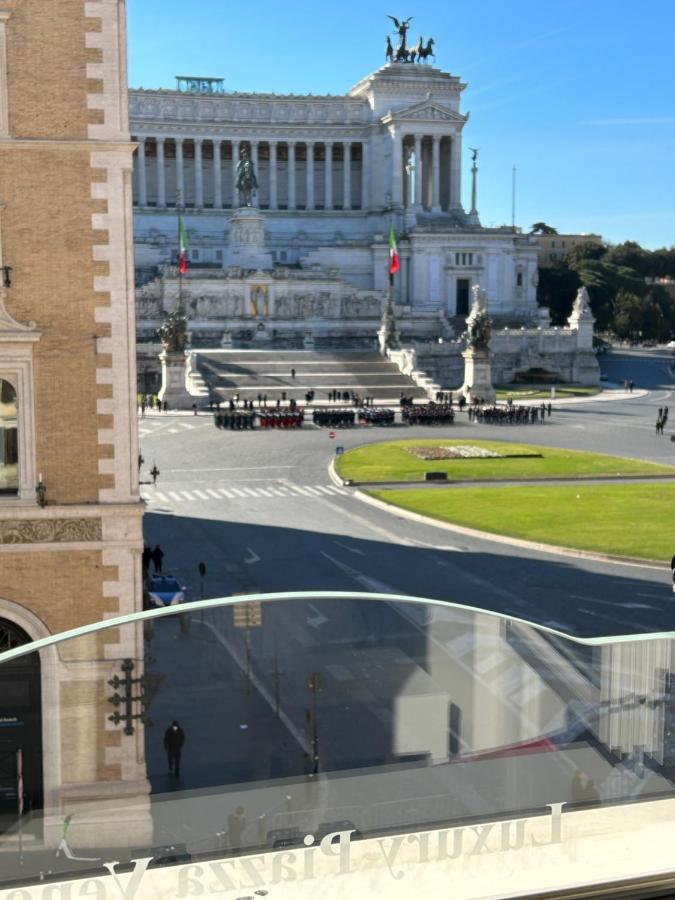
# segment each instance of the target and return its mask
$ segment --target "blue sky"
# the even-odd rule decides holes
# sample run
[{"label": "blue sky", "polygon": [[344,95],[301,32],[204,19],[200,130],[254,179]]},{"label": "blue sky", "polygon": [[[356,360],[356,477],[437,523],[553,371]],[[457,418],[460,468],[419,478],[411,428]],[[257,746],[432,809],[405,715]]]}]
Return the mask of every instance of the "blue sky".
[{"label": "blue sky", "polygon": [[[542,219],[562,231],[598,232],[613,243],[632,238],[649,247],[675,245],[675,67],[673,60],[675,5],[671,0],[514,0],[476,0],[469,4],[448,0],[409,1],[402,7],[380,1],[325,3],[300,0],[225,3],[221,0],[128,0],[130,86],[147,88],[173,87],[176,73],[224,77],[229,90],[287,93],[344,93],[359,79],[382,64],[389,13],[400,18],[414,15],[411,34],[435,37],[438,67],[460,76],[469,85],[463,96],[463,109],[472,113],[465,131],[465,146],[480,147],[479,206],[483,225],[510,223],[512,166],[517,165],[517,223],[525,228]],[[464,159],[464,202],[468,203],[468,152]]]}]

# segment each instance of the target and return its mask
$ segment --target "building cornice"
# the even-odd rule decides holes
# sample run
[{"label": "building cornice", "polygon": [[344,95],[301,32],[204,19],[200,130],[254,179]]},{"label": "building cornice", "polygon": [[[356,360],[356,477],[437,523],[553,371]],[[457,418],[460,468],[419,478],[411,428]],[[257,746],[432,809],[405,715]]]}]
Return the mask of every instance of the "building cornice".
[{"label": "building cornice", "polygon": [[113,151],[124,150],[132,154],[136,148],[136,144],[131,141],[103,141],[88,139],[76,139],[72,140],[62,139],[57,140],[51,139],[0,137],[0,150],[23,150],[47,147],[57,149],[92,152],[92,150],[101,151]]}]

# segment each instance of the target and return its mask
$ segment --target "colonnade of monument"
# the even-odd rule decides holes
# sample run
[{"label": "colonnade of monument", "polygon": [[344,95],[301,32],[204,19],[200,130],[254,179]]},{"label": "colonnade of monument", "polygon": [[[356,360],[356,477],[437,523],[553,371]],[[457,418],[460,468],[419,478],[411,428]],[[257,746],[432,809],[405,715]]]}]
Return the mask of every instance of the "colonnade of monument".
[{"label": "colonnade of monument", "polygon": [[244,146],[254,163],[259,182],[258,203],[262,209],[295,211],[306,210],[343,211],[381,209],[383,199],[373,196],[373,168],[388,160],[391,171],[390,201],[393,206],[438,212],[461,208],[461,139],[448,136],[405,133],[385,137],[391,144],[391,153],[375,159],[370,141],[260,140],[236,140],[151,136],[134,137],[138,144],[134,174],[134,204],[140,207],[170,208],[174,206],[177,190],[187,207],[198,209],[226,209],[236,207],[236,165]]}]

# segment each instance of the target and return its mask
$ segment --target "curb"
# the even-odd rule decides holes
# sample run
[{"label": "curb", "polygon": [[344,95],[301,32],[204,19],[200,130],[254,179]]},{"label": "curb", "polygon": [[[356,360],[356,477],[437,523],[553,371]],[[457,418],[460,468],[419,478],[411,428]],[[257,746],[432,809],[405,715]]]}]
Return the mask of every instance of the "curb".
[{"label": "curb", "polygon": [[336,487],[341,487],[345,486],[345,482],[340,478],[335,469],[335,456],[331,461],[329,466],[328,473],[330,479]]},{"label": "curb", "polygon": [[661,571],[668,571],[669,567],[666,563],[651,562],[638,558],[598,553],[525,540],[478,530],[421,515],[373,497],[358,489],[354,491],[354,496],[361,501],[387,512],[423,524],[436,527],[459,534],[484,540],[562,556],[601,562],[607,562]]}]

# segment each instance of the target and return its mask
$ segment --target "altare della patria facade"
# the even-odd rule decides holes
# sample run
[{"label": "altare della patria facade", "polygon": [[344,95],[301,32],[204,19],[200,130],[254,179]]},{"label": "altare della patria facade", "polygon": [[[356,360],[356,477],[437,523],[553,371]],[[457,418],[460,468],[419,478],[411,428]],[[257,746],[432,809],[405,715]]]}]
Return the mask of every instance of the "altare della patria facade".
[{"label": "altare della patria facade", "polygon": [[[465,323],[476,289],[485,297],[493,325],[493,354],[499,380],[508,381],[527,368],[549,369],[563,380],[597,380],[588,329],[550,329],[547,311],[537,307],[537,240],[512,226],[482,227],[477,202],[478,151],[472,149],[470,202],[462,201],[463,131],[470,116],[461,111],[463,80],[435,66],[434,39],[409,40],[410,20],[392,19],[395,27],[385,46],[385,64],[340,96],[228,93],[221,78],[179,76],[174,90],[130,90],[130,127],[138,145],[134,173],[134,227],[139,384],[141,391],[159,387],[158,328],[179,303],[186,316],[186,345],[194,351],[223,348],[342,350],[375,350],[387,296],[390,229],[396,234],[400,263],[391,298],[402,343],[415,351],[414,365],[427,369],[433,381],[446,387],[462,384]],[[187,239],[187,270],[182,277],[177,268],[177,215],[181,213]],[[253,178],[242,192],[240,174],[243,161]]]}]

